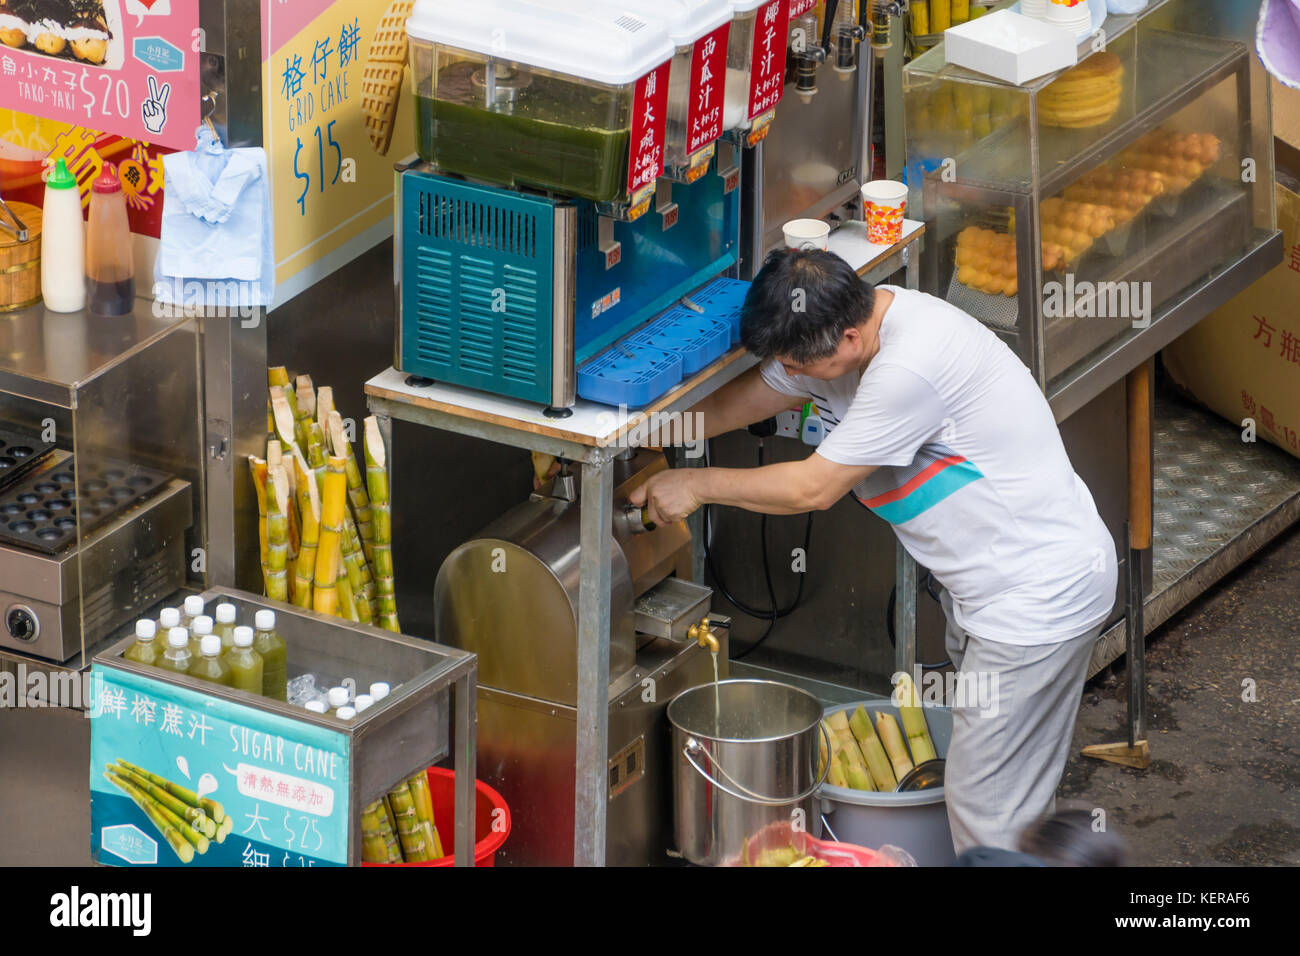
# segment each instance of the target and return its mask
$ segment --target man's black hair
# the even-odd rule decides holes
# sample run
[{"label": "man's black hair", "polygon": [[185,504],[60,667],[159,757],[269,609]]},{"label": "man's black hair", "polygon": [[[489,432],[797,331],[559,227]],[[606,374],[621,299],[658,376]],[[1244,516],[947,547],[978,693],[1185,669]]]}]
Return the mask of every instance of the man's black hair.
[{"label": "man's black hair", "polygon": [[874,311],[875,295],[873,287],[862,280],[845,260],[828,251],[781,248],[771,253],[755,278],[743,304],[741,318],[741,340],[747,349],[761,359],[777,356],[786,357],[801,365],[824,359],[836,352],[845,331],[868,320]]}]

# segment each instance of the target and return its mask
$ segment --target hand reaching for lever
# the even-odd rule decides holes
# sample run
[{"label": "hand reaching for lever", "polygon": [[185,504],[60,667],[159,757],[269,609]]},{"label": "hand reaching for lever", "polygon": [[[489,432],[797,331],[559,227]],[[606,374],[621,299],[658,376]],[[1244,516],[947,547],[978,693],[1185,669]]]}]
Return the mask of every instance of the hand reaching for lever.
[{"label": "hand reaching for lever", "polygon": [[698,469],[682,468],[663,471],[655,474],[629,495],[629,502],[634,506],[646,508],[646,519],[659,527],[685,518],[699,508],[701,504],[693,489],[694,474]]}]

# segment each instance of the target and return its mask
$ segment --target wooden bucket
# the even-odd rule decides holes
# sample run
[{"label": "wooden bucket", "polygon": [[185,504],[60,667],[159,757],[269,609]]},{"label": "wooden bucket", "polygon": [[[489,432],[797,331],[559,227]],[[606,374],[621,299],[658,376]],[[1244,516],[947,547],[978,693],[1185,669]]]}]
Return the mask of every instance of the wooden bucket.
[{"label": "wooden bucket", "polygon": [[0,211],[0,313],[14,311],[32,306],[41,301],[41,238],[43,215],[41,208],[25,203],[13,202],[8,206],[27,228],[28,240],[20,243],[12,230],[13,224]]}]

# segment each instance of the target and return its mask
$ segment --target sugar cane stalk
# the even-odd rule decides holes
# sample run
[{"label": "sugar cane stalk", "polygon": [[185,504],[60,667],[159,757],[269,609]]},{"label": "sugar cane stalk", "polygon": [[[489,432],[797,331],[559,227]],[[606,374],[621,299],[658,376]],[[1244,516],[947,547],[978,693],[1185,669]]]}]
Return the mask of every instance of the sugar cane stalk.
[{"label": "sugar cane stalk", "polygon": [[302,527],[301,548],[296,566],[294,600],[297,606],[308,609],[312,608],[312,590],[319,534],[320,504],[316,483],[300,451],[293,449],[293,463],[297,476],[297,499]]},{"label": "sugar cane stalk", "polygon": [[329,432],[333,454],[344,456],[349,498],[354,513],[357,530],[367,561],[372,560],[373,530],[371,522],[369,498],[358,467],[351,443],[347,441],[342,419],[337,411],[331,410],[329,417]]},{"label": "sugar cane stalk", "polygon": [[148,801],[143,794],[125,784],[106,771],[105,777],[127,795],[141,810],[153,824],[182,862],[188,864],[194,859],[195,849],[185,838],[178,828],[173,825],[156,805]]},{"label": "sugar cane stalk", "polygon": [[293,407],[295,415],[295,440],[299,447],[305,446],[309,427],[315,414],[317,400],[310,376],[306,375],[299,375],[296,380],[296,401]]},{"label": "sugar cane stalk", "polygon": [[266,523],[266,483],[267,465],[265,460],[249,455],[248,462],[257,500],[259,519],[259,549],[261,565],[265,581],[268,558],[268,547]]},{"label": "sugar cane stalk", "polygon": [[221,803],[205,797],[200,798],[195,792],[129,762],[122,758],[118,758],[117,764],[152,782],[190,805],[201,808],[218,825],[228,818]]},{"label": "sugar cane stalk", "polygon": [[166,819],[169,824],[201,855],[206,853],[210,844],[209,838],[202,831],[185,820],[161,802],[156,800],[134,782],[117,776],[110,770],[104,774],[121,789],[133,798],[142,809],[148,804]]},{"label": "sugar cane stalk", "polygon": [[381,626],[395,632],[400,631],[396,608],[391,545],[391,525],[388,475],[386,465],[386,450],[375,416],[365,419],[364,446],[367,469],[367,482],[371,506],[371,518],[373,529],[373,556],[376,593],[376,609]]},{"label": "sugar cane stalk", "polygon": [[344,509],[346,502],[346,483],[343,459],[335,457],[329,457],[323,484],[321,526],[319,536],[316,562],[313,601],[313,610],[327,614],[336,614],[338,605],[337,580],[339,576],[340,551]]},{"label": "sugar cane stalk", "polygon": [[434,816],[431,795],[426,774],[422,772],[411,777],[407,782],[417,814],[428,841],[433,859],[441,859],[444,855]]},{"label": "sugar cane stalk", "polygon": [[382,800],[377,800],[363,809],[361,818],[363,841],[363,861],[374,863],[398,863],[403,862],[396,836],[391,826]]},{"label": "sugar cane stalk", "polygon": [[425,862],[431,859],[432,848],[420,823],[408,785],[404,783],[388,793],[388,798],[397,822],[397,831],[405,862]]},{"label": "sugar cane stalk", "polygon": [[110,772],[135,785],[182,820],[190,824],[210,839],[216,837],[217,825],[201,809],[191,806],[150,781],[131,771],[115,767],[109,767]]},{"label": "sugar cane stalk", "polygon": [[288,587],[287,560],[289,547],[288,542],[288,489],[282,468],[268,469],[267,505],[268,565],[266,580],[266,592],[268,597],[274,600],[285,601],[289,600]]}]

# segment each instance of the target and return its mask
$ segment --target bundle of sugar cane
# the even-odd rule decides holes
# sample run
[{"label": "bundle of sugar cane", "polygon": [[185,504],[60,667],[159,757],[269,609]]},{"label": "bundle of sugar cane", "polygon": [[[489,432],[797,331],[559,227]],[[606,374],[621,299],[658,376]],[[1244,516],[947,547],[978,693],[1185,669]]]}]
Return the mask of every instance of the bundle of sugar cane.
[{"label": "bundle of sugar cane", "polygon": [[370,500],[370,515],[373,528],[373,556],[377,611],[380,625],[397,633],[400,629],[397,616],[391,550],[391,522],[386,449],[375,416],[370,416],[364,422],[364,445],[368,491]]},{"label": "bundle of sugar cane", "polygon": [[206,854],[212,842],[223,843],[233,828],[233,818],[226,815],[220,803],[198,795],[192,791],[124,760],[119,760],[105,768],[104,777],[135,803],[146,816],[183,863],[190,863],[196,854]]},{"label": "bundle of sugar cane", "polygon": [[376,800],[363,809],[361,819],[363,846],[363,861],[370,863],[401,863],[403,859],[394,829],[391,824],[387,809],[383,800]]}]

